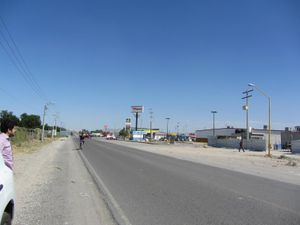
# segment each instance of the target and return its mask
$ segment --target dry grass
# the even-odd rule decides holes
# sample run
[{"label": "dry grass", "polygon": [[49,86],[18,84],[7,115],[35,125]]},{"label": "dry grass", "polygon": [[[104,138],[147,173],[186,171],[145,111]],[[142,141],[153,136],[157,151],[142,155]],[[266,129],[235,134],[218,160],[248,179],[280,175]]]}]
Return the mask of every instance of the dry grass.
[{"label": "dry grass", "polygon": [[39,140],[33,139],[33,140],[20,143],[16,144],[13,144],[13,150],[14,154],[23,153],[30,153],[38,150],[43,146],[48,144],[59,138],[50,139],[52,138],[45,138],[44,142],[42,142]]}]

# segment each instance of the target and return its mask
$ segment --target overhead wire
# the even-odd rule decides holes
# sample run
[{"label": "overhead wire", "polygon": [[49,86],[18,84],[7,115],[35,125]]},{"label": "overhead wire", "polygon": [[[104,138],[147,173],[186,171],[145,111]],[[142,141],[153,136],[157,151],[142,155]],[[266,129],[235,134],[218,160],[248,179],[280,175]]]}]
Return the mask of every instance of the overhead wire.
[{"label": "overhead wire", "polygon": [[28,85],[32,88],[35,93],[36,94],[41,98],[43,98],[36,89],[33,89],[35,88],[31,86],[28,79],[24,73],[20,68],[13,57],[11,55],[7,49],[6,49],[4,45],[1,41],[0,39],[0,44],[3,49],[8,56],[13,65],[15,66],[18,71],[22,76]]},{"label": "overhead wire", "polygon": [[38,96],[42,99],[46,101],[48,101],[47,97],[43,92],[40,86],[33,75],[29,67],[21,53],[17,45],[7,27],[4,21],[0,15],[0,20],[8,35],[10,40],[14,47],[13,48],[7,39],[3,31],[2,32],[0,28],[0,33],[8,48],[4,46],[0,38],[0,44],[10,59],[13,64],[17,69],[22,76],[25,81],[29,86],[35,93]]},{"label": "overhead wire", "polygon": [[0,15],[0,19],[10,39],[14,46],[26,69],[29,75],[29,77],[33,83],[37,88],[42,95],[46,98],[47,98],[45,94],[43,92],[40,86],[36,80],[36,79],[32,73],[28,65],[24,59],[24,58],[21,52],[13,38],[10,32],[7,27],[6,23],[4,21]]}]

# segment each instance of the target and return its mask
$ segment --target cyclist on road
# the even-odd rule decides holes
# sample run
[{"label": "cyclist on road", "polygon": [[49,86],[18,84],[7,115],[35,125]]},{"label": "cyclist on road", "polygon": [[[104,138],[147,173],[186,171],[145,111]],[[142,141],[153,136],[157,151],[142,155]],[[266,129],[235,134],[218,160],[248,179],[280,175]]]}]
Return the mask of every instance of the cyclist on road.
[{"label": "cyclist on road", "polygon": [[80,146],[81,151],[84,143],[84,137],[83,133],[80,133],[79,137],[80,145]]}]

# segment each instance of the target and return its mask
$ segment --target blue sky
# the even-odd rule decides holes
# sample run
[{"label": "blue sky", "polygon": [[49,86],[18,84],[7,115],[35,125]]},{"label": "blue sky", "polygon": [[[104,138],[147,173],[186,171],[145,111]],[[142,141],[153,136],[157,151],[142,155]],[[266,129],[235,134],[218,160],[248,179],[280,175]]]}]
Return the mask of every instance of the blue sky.
[{"label": "blue sky", "polygon": [[[170,127],[173,131],[178,121],[182,132],[212,127],[211,110],[217,110],[216,127],[228,126],[245,127],[245,112],[241,110],[244,103],[241,97],[249,82],[253,82],[272,97],[272,117],[273,127],[277,129],[300,124],[299,117],[300,105],[298,105],[300,77],[300,2],[295,0],[233,1],[158,1],[128,0],[90,1],[59,0],[45,1],[38,0],[24,1],[1,0],[0,5],[0,13],[31,71],[47,99],[39,97],[28,85],[0,46],[0,61],[1,93],[0,109],[12,110],[17,116],[24,112],[42,115],[43,106],[48,99],[56,103],[49,109],[46,121],[51,124],[54,120],[52,115],[58,111],[60,123],[71,129],[101,129],[105,124],[112,128],[119,128],[123,126],[127,117],[133,117],[130,111],[130,105],[144,105],[145,109],[140,122],[144,127],[149,125],[149,107],[154,111],[154,126],[164,130],[166,126],[165,118],[170,116]],[[249,120],[252,127],[260,128],[268,122],[267,99],[255,91],[250,101]],[[0,31],[6,30],[0,22]]]}]

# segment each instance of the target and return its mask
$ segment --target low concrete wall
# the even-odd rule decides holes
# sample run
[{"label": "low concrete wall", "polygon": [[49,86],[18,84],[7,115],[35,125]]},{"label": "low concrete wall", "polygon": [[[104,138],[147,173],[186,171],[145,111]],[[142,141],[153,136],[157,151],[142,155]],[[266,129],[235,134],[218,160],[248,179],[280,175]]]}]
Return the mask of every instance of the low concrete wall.
[{"label": "low concrete wall", "polygon": [[247,149],[257,151],[266,151],[267,147],[266,141],[264,140],[250,139],[248,143],[248,145]]},{"label": "low concrete wall", "polygon": [[[212,136],[208,138],[208,145],[211,146],[215,147],[234,148],[239,148],[239,146],[240,140],[236,139],[217,139],[216,137],[212,137]],[[255,139],[250,139],[247,145],[246,140],[244,140],[244,148],[247,149],[255,151],[265,151],[266,149],[266,144],[265,140]]]},{"label": "low concrete wall", "polygon": [[295,153],[300,153],[300,140],[296,140],[292,141],[292,145],[291,143],[292,148],[292,152]]}]

